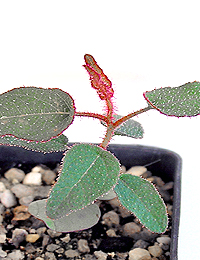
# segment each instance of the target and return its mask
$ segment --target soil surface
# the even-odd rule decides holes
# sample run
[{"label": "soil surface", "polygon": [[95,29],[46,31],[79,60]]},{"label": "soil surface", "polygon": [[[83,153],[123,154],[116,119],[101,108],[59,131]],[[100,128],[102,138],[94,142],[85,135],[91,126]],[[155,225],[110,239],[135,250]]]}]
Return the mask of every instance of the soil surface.
[{"label": "soil surface", "polygon": [[[58,170],[57,165],[40,165],[35,167],[26,165],[13,165],[12,170],[8,169],[1,170],[0,187],[0,196],[1,200],[0,207],[0,259],[14,260],[25,259],[29,260],[34,259],[38,260],[47,259],[78,259],[93,260],[98,259],[107,260],[111,259],[136,260],[144,259],[161,260],[170,260],[170,245],[171,223],[173,196],[173,182],[166,183],[159,177],[153,176],[153,172],[143,171],[142,176],[153,182],[162,196],[166,204],[169,218],[169,225],[165,234],[153,234],[141,225],[136,217],[120,206],[118,200],[114,199],[109,201],[97,201],[101,211],[101,217],[98,223],[94,226],[86,230],[68,233],[62,233],[53,231],[45,226],[42,221],[30,215],[27,210],[30,202],[40,199],[46,198],[49,191],[56,178]],[[31,172],[36,172],[41,174],[41,179],[36,180],[32,180],[32,184],[25,182],[25,176]],[[146,255],[141,259],[142,254]],[[23,193],[27,188],[27,192]]]}]

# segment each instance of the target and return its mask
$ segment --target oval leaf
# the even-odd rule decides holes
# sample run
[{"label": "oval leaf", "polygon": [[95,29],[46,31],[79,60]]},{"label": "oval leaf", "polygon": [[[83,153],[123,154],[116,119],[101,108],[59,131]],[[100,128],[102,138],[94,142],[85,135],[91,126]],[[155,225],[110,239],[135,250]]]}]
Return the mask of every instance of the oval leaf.
[{"label": "oval leaf", "polygon": [[66,149],[66,146],[68,142],[68,138],[62,134],[62,135],[59,136],[50,140],[51,141],[41,142],[30,141],[19,139],[13,136],[4,136],[0,137],[0,145],[4,145],[13,146],[22,147],[25,149],[34,151],[39,152],[48,153],[55,152],[59,152],[63,151],[63,153]]},{"label": "oval leaf", "polygon": [[134,213],[144,226],[152,232],[161,233],[165,232],[167,227],[168,221],[165,204],[159,194],[155,188],[151,183],[146,180],[141,178],[141,177],[128,174],[122,174],[119,179],[118,183],[114,189],[117,194],[120,201],[122,205],[130,211]]},{"label": "oval leaf", "polygon": [[58,232],[70,232],[87,229],[93,226],[98,222],[101,215],[101,213],[99,207],[95,204],[88,205],[88,206],[83,209],[73,212],[69,215],[57,220],[54,220],[50,219],[46,216],[46,212],[45,208],[46,204],[46,199],[41,200],[35,201],[30,204],[28,209],[31,214],[37,218],[38,218],[45,222],[45,223],[49,228]]},{"label": "oval leaf", "polygon": [[32,140],[39,141],[45,141],[57,136],[62,132],[72,123],[74,116],[74,104],[73,100],[69,94],[59,89],[45,89],[33,87],[20,87],[22,88],[17,88],[0,95],[0,120],[1,126],[0,131],[0,135],[10,134],[22,139]]},{"label": "oval leaf", "polygon": [[57,182],[54,186],[47,201],[47,216],[53,219],[58,219],[72,212],[82,208],[90,204],[100,196],[108,191],[116,184],[120,170],[120,166],[118,160],[109,152],[97,146],[86,144],[80,144],[78,145],[74,145],[71,149],[67,151],[63,159],[63,163],[61,172]]},{"label": "oval leaf", "polygon": [[172,88],[170,87],[162,88],[158,89],[148,92],[144,93],[144,95],[145,99],[149,102],[151,106],[158,110],[162,113],[169,116],[173,116],[182,117],[186,116],[190,117],[191,116],[195,116],[200,114],[200,82],[191,82],[193,83],[188,83],[179,87]]}]

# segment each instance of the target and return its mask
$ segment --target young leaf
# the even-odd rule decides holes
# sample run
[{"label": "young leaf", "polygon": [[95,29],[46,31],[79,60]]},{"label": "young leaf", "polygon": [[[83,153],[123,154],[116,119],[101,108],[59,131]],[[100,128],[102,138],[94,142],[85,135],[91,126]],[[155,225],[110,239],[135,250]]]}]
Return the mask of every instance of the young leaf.
[{"label": "young leaf", "polygon": [[1,126],[0,131],[0,135],[5,135],[10,134],[22,139],[32,140],[39,141],[46,141],[50,139],[59,135],[63,131],[72,123],[74,116],[74,104],[73,100],[69,94],[59,89],[45,89],[33,87],[20,87],[7,92],[0,95],[0,122]]},{"label": "young leaf", "polygon": [[104,100],[106,99],[110,99],[113,97],[114,91],[112,87],[112,83],[104,73],[102,69],[100,68],[95,60],[92,55],[86,54],[84,57],[86,65],[83,65],[90,75],[91,85],[97,92],[100,98],[100,99]]},{"label": "young leaf", "polygon": [[165,232],[168,222],[167,214],[165,205],[159,194],[155,188],[151,183],[144,179],[138,176],[134,176],[129,174],[122,174],[119,179],[118,183],[114,189],[117,194],[120,201],[122,205],[130,211],[134,213],[139,220],[140,220],[142,224],[152,232],[161,233]]},{"label": "young leaf", "polygon": [[[114,130],[114,134],[117,135],[131,137],[136,139],[140,139],[143,138],[144,131],[142,125],[138,122],[132,119],[130,119],[124,122],[124,123]],[[115,122],[119,119],[123,117],[119,115],[113,115],[113,121]],[[103,121],[100,122],[105,126],[106,126],[106,123]]]},{"label": "young leaf", "polygon": [[39,152],[47,153],[54,152],[64,151],[66,150],[66,146],[68,142],[68,141],[67,137],[62,134],[61,135],[57,137],[52,139],[49,141],[43,142],[29,141],[16,138],[17,137],[7,135],[0,137],[0,145],[4,145],[13,146],[22,147],[25,149],[34,151]]},{"label": "young leaf", "polygon": [[86,207],[83,209],[73,212],[69,215],[57,220],[53,220],[47,217],[45,208],[46,204],[46,199],[42,199],[44,200],[39,200],[35,201],[30,204],[28,209],[31,214],[37,218],[38,218],[45,222],[45,223],[49,228],[58,232],[69,232],[87,229],[95,225],[98,221],[100,217],[101,213],[99,207],[95,204],[91,204]]},{"label": "young leaf", "polygon": [[[144,131],[142,125],[138,122],[132,119],[130,119],[126,121],[116,129],[115,130],[114,134],[117,135],[125,136],[130,137],[137,139],[139,139],[143,138]],[[114,115],[115,121],[121,118],[123,116],[118,115]]]},{"label": "young leaf", "polygon": [[100,196],[108,191],[116,184],[120,170],[119,162],[111,153],[95,145],[83,144],[75,145],[67,152],[63,159],[63,163],[61,172],[57,182],[54,186],[47,201],[47,216],[52,219],[58,219],[72,212],[82,208],[90,204]]},{"label": "young leaf", "polygon": [[144,95],[145,99],[149,102],[151,106],[158,110],[162,113],[169,116],[173,116],[182,117],[186,116],[190,117],[191,116],[195,116],[200,114],[200,82],[196,82],[188,83],[179,87],[175,87],[173,88],[169,87],[163,88],[158,89],[144,93]]}]

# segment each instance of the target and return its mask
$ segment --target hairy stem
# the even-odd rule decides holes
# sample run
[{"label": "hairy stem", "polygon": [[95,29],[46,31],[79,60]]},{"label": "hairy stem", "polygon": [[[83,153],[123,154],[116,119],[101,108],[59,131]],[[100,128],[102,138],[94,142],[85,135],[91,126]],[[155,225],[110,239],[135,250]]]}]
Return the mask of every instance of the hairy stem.
[{"label": "hairy stem", "polygon": [[116,128],[127,120],[135,116],[148,111],[149,110],[153,108],[149,106],[144,108],[129,114],[128,115],[123,117],[115,122],[114,123],[112,122],[108,125],[107,126],[107,130],[104,138],[101,144],[100,143],[100,147],[104,148],[105,150],[108,145],[114,133],[114,129]]},{"label": "hairy stem", "polygon": [[123,117],[118,120],[113,124],[114,128],[118,127],[120,125],[129,119],[142,113],[146,112],[151,109],[153,109],[153,107],[148,106],[144,108],[129,114]]},{"label": "hairy stem", "polygon": [[96,118],[103,121],[107,123],[108,121],[107,117],[103,115],[94,113],[86,112],[75,112],[75,116],[80,116],[91,117]]}]

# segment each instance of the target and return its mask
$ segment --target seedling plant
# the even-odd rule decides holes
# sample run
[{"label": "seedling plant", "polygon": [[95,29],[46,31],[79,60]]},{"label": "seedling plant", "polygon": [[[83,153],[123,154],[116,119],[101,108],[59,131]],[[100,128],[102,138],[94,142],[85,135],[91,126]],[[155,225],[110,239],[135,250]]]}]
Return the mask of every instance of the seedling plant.
[{"label": "seedling plant", "polygon": [[[165,233],[168,223],[168,219],[165,205],[154,185],[141,177],[121,172],[120,163],[116,157],[106,150],[114,134],[136,138],[143,138],[143,129],[140,123],[131,118],[154,108],[166,116],[187,117],[200,115],[200,82],[187,83],[179,87],[168,87],[146,92],[143,94],[148,106],[124,116],[116,115],[113,103],[114,90],[111,82],[91,55],[87,54],[84,56],[85,62],[85,68],[89,74],[92,88],[96,90],[99,97],[105,104],[106,110],[102,114],[77,111],[73,98],[67,93],[57,88],[48,89],[33,87],[20,87],[1,94],[0,99],[0,145],[20,146],[22,148],[44,153],[63,151],[63,157],[58,178],[47,199],[35,201],[29,205],[29,212],[36,217],[44,221],[49,228],[62,232],[67,232],[86,229],[96,224],[100,217],[100,210],[96,203],[97,199],[108,200],[117,196],[122,206],[134,213],[143,225],[152,232]],[[75,117],[93,117],[106,127],[105,136],[99,145],[84,143],[68,146],[68,139],[63,133],[73,122]]]}]

